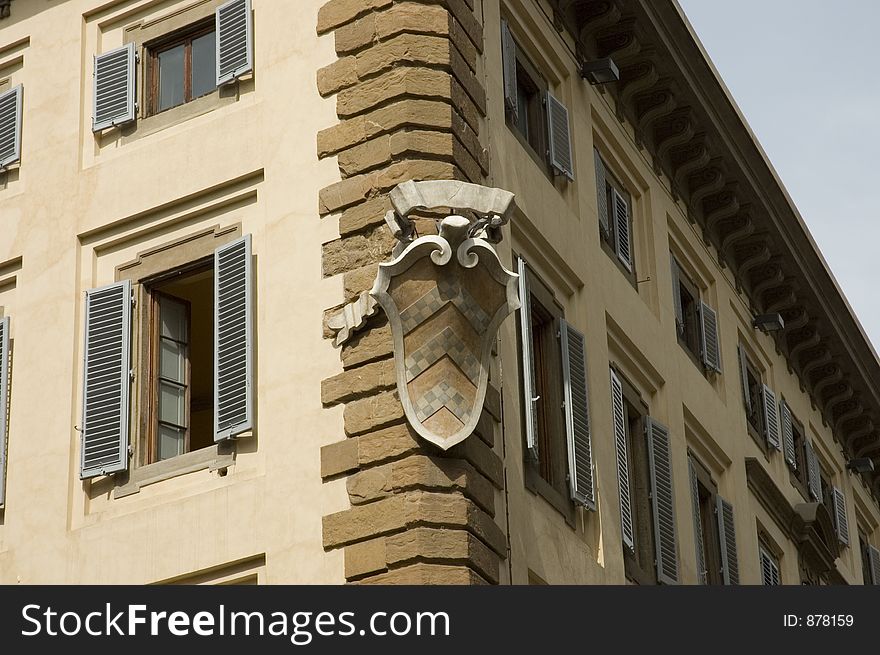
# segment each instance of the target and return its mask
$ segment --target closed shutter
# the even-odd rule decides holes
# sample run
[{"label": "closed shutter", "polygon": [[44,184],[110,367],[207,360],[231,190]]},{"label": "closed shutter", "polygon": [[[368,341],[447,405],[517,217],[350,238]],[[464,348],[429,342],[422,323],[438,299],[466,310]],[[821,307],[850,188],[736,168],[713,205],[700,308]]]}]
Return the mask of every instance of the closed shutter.
[{"label": "closed shutter", "polygon": [[738,355],[740,367],[741,385],[743,396],[743,400],[747,415],[751,415],[752,410],[751,401],[749,391],[747,369],[747,357],[741,344],[738,344]]},{"label": "closed shutter", "polygon": [[821,502],[822,496],[821,476],[820,469],[817,457],[810,441],[806,441],[805,445],[808,485],[810,496],[815,500]]},{"label": "closed shutter", "polygon": [[535,374],[532,332],[531,299],[529,288],[529,270],[525,259],[518,257],[519,291],[521,304],[520,313],[521,349],[522,359],[523,387],[523,414],[525,425],[526,446],[530,456],[537,461],[538,456],[537,433],[537,414],[535,404],[538,400],[535,394]]},{"label": "closed shutter", "polygon": [[592,464],[591,441],[589,421],[589,408],[584,336],[563,319],[561,325],[561,336],[567,440],[568,448],[570,490],[572,499],[590,509],[595,509],[594,482]]},{"label": "closed shutter", "polygon": [[674,497],[670,449],[669,430],[657,421],[649,417],[646,424],[651,480],[651,495],[654,519],[657,574],[659,581],[669,584],[676,584],[678,580],[677,545],[674,506]]},{"label": "closed shutter", "polygon": [[125,281],[86,292],[83,395],[80,478],[85,479],[126,470],[128,463],[129,428],[131,315],[132,307],[130,281]]},{"label": "closed shutter", "polygon": [[673,303],[676,325],[677,334],[681,337],[684,333],[684,321],[683,308],[681,294],[681,283],[680,279],[681,273],[679,265],[675,258],[671,256],[672,287],[673,291]]},{"label": "closed shutter", "polygon": [[19,161],[21,156],[22,103],[23,99],[23,87],[19,85],[0,95],[0,170]]},{"label": "closed shutter", "polygon": [[134,44],[130,43],[122,47],[94,57],[94,86],[93,127],[94,132],[133,121],[136,117],[136,53]]},{"label": "closed shutter", "polygon": [[253,33],[250,0],[232,0],[217,8],[215,13],[216,29],[216,81],[218,86],[231,81],[253,70]]},{"label": "closed shutter", "polygon": [[868,553],[869,567],[871,575],[871,584],[876,585],[880,585],[880,549],[869,545],[868,548]]},{"label": "closed shutter", "polygon": [[253,284],[251,248],[251,236],[247,236],[215,250],[215,390],[214,406],[215,442],[229,438],[253,428],[254,398],[253,375]]},{"label": "closed shutter", "polygon": [[573,158],[568,110],[560,101],[547,91],[548,132],[548,138],[550,149],[550,163],[557,173],[564,176],[570,180],[574,180],[573,167]]},{"label": "closed shutter", "polygon": [[505,106],[515,124],[518,120],[517,66],[516,61],[516,45],[506,20],[501,20],[503,78],[503,86]]},{"label": "closed shutter", "polygon": [[721,372],[720,352],[717,317],[716,312],[704,302],[701,303],[702,351],[703,364],[711,371]]},{"label": "closed shutter", "polygon": [[781,450],[781,445],[779,431],[779,424],[777,404],[775,394],[767,385],[763,385],[763,398],[764,418],[765,436],[768,444],[778,450]]},{"label": "closed shutter", "polygon": [[634,532],[632,519],[630,489],[629,487],[627,433],[626,416],[623,397],[622,385],[613,368],[610,372],[614,437],[616,450],[619,496],[623,542],[634,552]]},{"label": "closed shutter", "polygon": [[846,499],[845,495],[841,489],[837,487],[832,487],[832,500],[835,519],[835,525],[838,538],[841,544],[845,545],[849,544],[849,535]]},{"label": "closed shutter", "polygon": [[776,559],[761,546],[759,549],[759,556],[761,568],[762,584],[766,586],[777,586],[781,584],[780,571]]},{"label": "closed shutter", "polygon": [[7,427],[8,401],[10,356],[9,343],[10,317],[0,318],[0,507],[5,507],[6,458],[8,425]]},{"label": "closed shutter", "polygon": [[612,189],[612,211],[614,223],[616,247],[616,251],[618,258],[631,273],[632,271],[632,254],[629,211],[628,204],[626,200],[616,189]]},{"label": "closed shutter", "polygon": [[688,459],[689,475],[692,499],[692,509],[694,526],[696,559],[697,573],[699,584],[707,584],[707,574],[705,558],[704,541],[701,516],[699,494],[699,485],[695,466],[691,457],[689,455]]},{"label": "closed shutter", "polygon": [[785,458],[787,463],[793,470],[797,470],[797,459],[795,450],[793,422],[791,411],[784,399],[780,401],[780,414],[782,437]]},{"label": "closed shutter", "polygon": [[739,585],[738,563],[733,506],[721,497],[716,495],[716,513],[718,525],[723,581],[725,585]]},{"label": "closed shutter", "polygon": [[602,160],[597,149],[594,149],[594,158],[596,181],[598,215],[599,223],[602,235],[605,240],[611,240],[611,234],[608,203],[604,162]]}]

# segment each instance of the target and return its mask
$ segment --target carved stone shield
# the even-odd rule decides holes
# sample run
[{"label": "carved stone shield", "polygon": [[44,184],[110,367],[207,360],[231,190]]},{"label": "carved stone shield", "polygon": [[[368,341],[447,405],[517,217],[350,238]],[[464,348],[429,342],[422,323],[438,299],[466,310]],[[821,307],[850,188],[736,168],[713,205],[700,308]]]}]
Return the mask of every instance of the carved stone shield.
[{"label": "carved stone shield", "polygon": [[387,314],[392,329],[398,392],[408,421],[421,436],[444,449],[459,443],[473,432],[480,417],[487,389],[492,342],[503,319],[518,307],[517,276],[504,268],[491,244],[482,238],[473,238],[473,223],[463,216],[449,216],[441,222],[439,236],[425,236],[410,242],[392,262],[381,264],[371,293]]}]

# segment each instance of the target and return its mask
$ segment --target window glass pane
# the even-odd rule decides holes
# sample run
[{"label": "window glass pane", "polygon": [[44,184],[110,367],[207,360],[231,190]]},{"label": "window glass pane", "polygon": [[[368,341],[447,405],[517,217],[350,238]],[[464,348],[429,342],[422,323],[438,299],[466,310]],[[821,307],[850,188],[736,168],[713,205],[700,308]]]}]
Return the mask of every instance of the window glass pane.
[{"label": "window glass pane", "polygon": [[187,343],[188,339],[186,308],[185,304],[166,297],[160,297],[160,311],[161,331],[160,336]]},{"label": "window glass pane", "polygon": [[159,53],[158,57],[159,79],[159,111],[176,106],[184,102],[184,46],[182,44]]},{"label": "window glass pane", "polygon": [[216,79],[215,60],[216,56],[215,45],[215,31],[192,40],[192,98],[197,98],[210,92],[216,88]]},{"label": "window glass pane", "polygon": [[186,346],[167,339],[161,339],[160,368],[159,375],[163,378],[184,384]]},{"label": "window glass pane", "polygon": [[185,388],[160,381],[159,392],[159,421],[165,423],[170,423],[179,426],[185,426]]},{"label": "window glass pane", "polygon": [[183,429],[173,428],[168,426],[160,425],[158,435],[158,459],[162,460],[184,454],[185,436]]}]

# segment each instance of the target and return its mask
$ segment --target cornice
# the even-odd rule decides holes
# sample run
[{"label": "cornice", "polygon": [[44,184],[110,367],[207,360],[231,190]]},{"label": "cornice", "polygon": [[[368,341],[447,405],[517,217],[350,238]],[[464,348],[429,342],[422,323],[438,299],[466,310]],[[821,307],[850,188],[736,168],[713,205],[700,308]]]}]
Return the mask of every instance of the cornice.
[{"label": "cornice", "polygon": [[787,328],[774,334],[776,347],[849,457],[858,455],[875,458],[876,472],[863,478],[880,498],[880,360],[824,260],[799,213],[675,0],[551,0],[557,24],[570,32],[578,41],[578,52],[588,58],[611,56],[621,71],[620,81],[605,88],[615,101],[619,117],[633,125],[638,143],[651,155],[655,170],[668,178],[673,196],[685,203],[690,220],[699,227],[707,244],[714,246],[720,266],[729,268],[755,313],[781,312]]}]

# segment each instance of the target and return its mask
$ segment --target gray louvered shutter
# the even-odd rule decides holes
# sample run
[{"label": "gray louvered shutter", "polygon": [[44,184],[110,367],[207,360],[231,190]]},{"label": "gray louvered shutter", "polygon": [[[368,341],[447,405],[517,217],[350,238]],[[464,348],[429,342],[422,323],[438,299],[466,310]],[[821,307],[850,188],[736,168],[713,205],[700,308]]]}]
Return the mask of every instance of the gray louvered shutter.
[{"label": "gray louvered shutter", "polygon": [[6,458],[8,425],[7,427],[9,379],[10,355],[9,343],[10,317],[0,318],[0,507],[5,507]]},{"label": "gray louvered shutter", "polygon": [[527,263],[524,258],[518,257],[519,291],[521,304],[520,315],[520,322],[522,349],[523,393],[523,412],[525,424],[526,445],[530,456],[534,459],[538,459],[537,428],[537,415],[535,404],[539,399],[534,395],[535,385],[534,354],[532,348],[532,333],[531,298],[529,288],[529,272]]},{"label": "gray louvered shutter", "polygon": [[632,256],[629,214],[628,204],[626,200],[616,189],[612,189],[612,212],[613,216],[615,233],[616,251],[618,258],[631,273],[632,271]]},{"label": "gray louvered shutter", "polygon": [[616,450],[618,482],[623,542],[634,552],[634,531],[632,519],[628,469],[628,454],[626,417],[621,382],[612,368],[610,372],[614,438]]},{"label": "gray louvered shutter", "polygon": [[752,411],[751,400],[749,392],[747,370],[747,361],[745,352],[741,344],[738,344],[737,350],[739,359],[741,383],[744,404],[747,414],[750,415]]},{"label": "gray louvered shutter", "polygon": [[19,161],[21,156],[22,104],[23,100],[23,87],[19,85],[0,95],[0,170]]},{"label": "gray louvered shutter", "polygon": [[132,300],[130,281],[125,281],[88,291],[85,300],[85,325],[81,461],[80,478],[85,479],[126,470],[128,465],[130,383],[131,369],[130,357]]},{"label": "gray louvered shutter", "polygon": [[516,44],[506,20],[501,20],[502,57],[503,71],[503,87],[505,106],[506,110],[510,115],[515,124],[518,120],[517,66],[516,61]]},{"label": "gray louvered shutter", "polygon": [[550,164],[556,172],[570,180],[574,180],[573,165],[573,157],[569,118],[569,114],[566,106],[548,91],[546,95],[547,100],[548,134]]},{"label": "gray louvered shutter", "polygon": [[782,438],[785,458],[787,463],[793,470],[797,470],[797,459],[795,449],[794,439],[793,420],[791,411],[784,399],[780,400],[780,415]]},{"label": "gray louvered shutter", "polygon": [[733,506],[721,497],[716,495],[716,512],[721,550],[722,577],[725,585],[739,585],[739,580],[737,550],[736,541]]},{"label": "gray louvered shutter", "polygon": [[563,319],[561,325],[561,340],[564,384],[564,395],[569,467],[569,480],[572,499],[590,509],[595,509],[595,502],[589,417],[589,407],[584,336]]},{"label": "gray louvered shutter", "polygon": [[869,545],[868,548],[868,560],[871,577],[871,584],[876,585],[880,585],[880,549]]},{"label": "gray louvered shutter", "polygon": [[778,450],[781,450],[781,445],[779,431],[778,411],[775,393],[765,384],[763,387],[763,396],[764,418],[765,436],[768,444]]},{"label": "gray louvered shutter", "polygon": [[217,8],[215,13],[216,29],[216,82],[218,86],[231,81],[253,70],[253,32],[250,0],[232,0]]},{"label": "gray louvered shutter", "polygon": [[832,500],[835,519],[835,526],[839,542],[845,545],[849,545],[849,533],[846,500],[844,492],[839,487],[832,487]]},{"label": "gray louvered shutter", "polygon": [[683,335],[684,331],[684,318],[681,294],[681,283],[680,278],[681,274],[679,265],[673,255],[671,259],[672,285],[673,289],[673,305],[676,324],[676,330],[678,335]]},{"label": "gray louvered shutter", "polygon": [[721,372],[721,366],[717,314],[707,303],[701,301],[700,309],[702,340],[702,356],[704,365],[711,371]]},{"label": "gray louvered shutter", "polygon": [[766,586],[777,586],[781,584],[780,573],[776,558],[770,555],[763,547],[759,547],[759,555],[761,570],[762,584]]},{"label": "gray louvered shutter", "polygon": [[648,444],[652,508],[653,506],[657,576],[659,581],[669,584],[678,584],[677,544],[674,505],[674,498],[669,429],[648,416],[646,424]]},{"label": "gray louvered shutter", "polygon": [[251,236],[246,234],[243,238],[220,247],[215,252],[215,312],[214,323],[215,335],[214,372],[214,441],[220,441],[253,429],[254,397],[253,378],[253,285],[251,243]]},{"label": "gray louvered shutter", "polygon": [[133,43],[94,57],[93,121],[93,132],[133,121],[136,117],[136,51]]},{"label": "gray louvered shutter", "polygon": [[609,240],[611,236],[608,202],[606,185],[605,166],[597,149],[594,148],[594,158],[596,182],[598,218],[601,231],[604,239]]},{"label": "gray louvered shutter", "polygon": [[689,475],[692,500],[692,509],[694,526],[696,559],[697,573],[699,584],[707,584],[707,573],[704,552],[704,541],[700,508],[698,480],[696,470],[692,459],[689,455],[688,459]]},{"label": "gray louvered shutter", "polygon": [[817,457],[810,441],[806,441],[805,445],[808,485],[810,495],[815,500],[821,502],[822,498],[821,473]]}]

